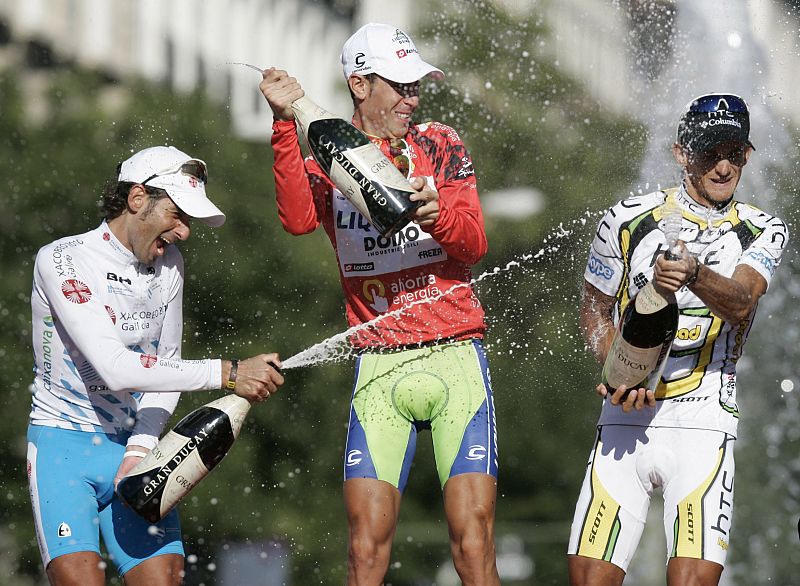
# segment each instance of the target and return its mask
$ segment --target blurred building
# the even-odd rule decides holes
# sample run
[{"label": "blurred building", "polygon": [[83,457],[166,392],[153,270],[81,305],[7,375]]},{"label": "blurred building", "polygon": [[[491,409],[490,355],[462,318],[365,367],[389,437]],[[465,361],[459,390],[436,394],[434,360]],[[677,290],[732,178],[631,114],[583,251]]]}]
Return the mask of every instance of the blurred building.
[{"label": "blurred building", "polygon": [[[167,83],[180,92],[202,88],[218,101],[229,103],[235,134],[247,139],[266,140],[272,119],[257,89],[258,73],[232,62],[284,68],[300,80],[309,95],[327,109],[348,118],[352,106],[341,76],[339,53],[344,41],[358,25],[372,21],[388,21],[411,31],[425,16],[425,1],[404,0],[93,0],[0,0],[0,41],[28,44],[25,58],[46,66],[49,56],[106,72],[112,79],[136,76]],[[594,99],[610,110],[640,117],[639,97],[675,58],[677,13],[693,10],[693,0],[493,0],[519,19],[542,17],[552,36],[539,49],[553,58],[565,72],[582,82]],[[800,103],[790,98],[793,83],[800,73],[798,25],[794,0],[745,0],[740,3],[750,30],[722,31],[734,50],[741,39],[751,37],[769,49],[761,99],[773,98],[772,108],[800,126]],[[435,55],[436,49],[418,40],[422,52]],[[445,10],[464,11],[464,6],[454,0]]]},{"label": "blurred building", "polygon": [[[731,54],[727,61],[733,66],[724,72],[730,85],[737,86],[750,67],[758,70],[758,95],[746,94],[749,101],[767,101],[777,115],[788,119],[796,126],[800,126],[800,104],[793,98],[795,81],[800,73],[800,22],[798,18],[799,3],[795,0],[743,0],[732,3],[690,0],[544,0],[539,2],[545,14],[545,20],[552,33],[552,42],[546,45],[546,49],[563,70],[582,82],[594,97],[610,110],[641,117],[641,94],[651,89],[654,81],[668,73],[678,77],[684,72],[687,79],[696,80],[697,69],[705,68],[710,78],[715,79],[721,67],[720,48]],[[685,50],[701,41],[700,37],[705,37],[714,50],[705,53]],[[750,59],[743,67],[736,61],[741,58]],[[764,50],[754,55],[752,44]]]},{"label": "blurred building", "polygon": [[[358,23],[381,20],[389,3],[340,0],[172,0],[165,2],[158,0],[0,0],[0,42],[27,45],[18,60],[39,69],[60,62],[73,62],[105,73],[112,79],[138,77],[169,84],[178,91],[191,91],[202,87],[212,98],[229,103],[235,133],[243,138],[265,140],[271,126],[271,113],[257,90],[258,73],[234,62],[283,68],[299,79],[309,96],[331,111],[348,118],[353,111],[342,77],[339,56],[342,45]],[[409,24],[410,0],[394,0],[391,4],[392,23],[404,27]]]}]

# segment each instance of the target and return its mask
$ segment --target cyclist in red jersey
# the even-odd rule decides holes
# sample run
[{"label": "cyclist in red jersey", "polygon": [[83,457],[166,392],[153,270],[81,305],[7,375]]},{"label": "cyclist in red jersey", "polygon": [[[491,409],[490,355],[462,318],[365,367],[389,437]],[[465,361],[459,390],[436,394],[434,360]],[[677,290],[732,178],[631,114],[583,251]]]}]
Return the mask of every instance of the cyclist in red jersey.
[{"label": "cyclist in red jersey", "polygon": [[486,253],[487,243],[471,158],[455,130],[438,122],[415,124],[412,119],[420,101],[420,80],[427,75],[441,79],[444,73],[423,60],[409,36],[394,26],[370,23],[358,30],[345,44],[341,56],[344,75],[354,102],[353,122],[408,176],[417,193],[410,197],[422,203],[410,224],[392,238],[382,237],[328,179],[313,159],[303,160],[290,104],[305,94],[295,78],[276,68],[265,70],[260,88],[274,114],[272,145],[275,153],[274,174],[279,215],[285,230],[295,235],[310,233],[322,224],[336,253],[350,326],[362,324],[388,312],[402,311],[358,332],[352,341],[359,349],[346,450],[344,495],[350,531],[348,584],[381,584],[386,573],[403,491],[413,455],[417,431],[431,428],[455,566],[464,585],[499,585],[493,536],[497,470],[496,435],[488,365],[481,344],[485,329],[483,310],[470,284],[470,268]]}]

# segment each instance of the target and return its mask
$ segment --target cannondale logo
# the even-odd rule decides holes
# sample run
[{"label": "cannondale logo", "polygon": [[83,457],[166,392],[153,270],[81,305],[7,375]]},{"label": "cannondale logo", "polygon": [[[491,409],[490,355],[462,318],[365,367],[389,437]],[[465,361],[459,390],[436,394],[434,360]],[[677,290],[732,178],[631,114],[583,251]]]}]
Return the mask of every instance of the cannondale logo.
[{"label": "cannondale logo", "polygon": [[357,54],[354,60],[356,66],[360,68],[364,66],[365,62],[365,53],[362,52]]},{"label": "cannondale logo", "polygon": [[474,461],[485,459],[487,450],[485,446],[481,445],[473,445],[469,447],[466,459]]},{"label": "cannondale logo", "polygon": [[362,462],[362,456],[361,458],[362,452],[359,450],[355,449],[348,452],[346,462],[346,466],[351,467],[349,466],[354,466]]}]

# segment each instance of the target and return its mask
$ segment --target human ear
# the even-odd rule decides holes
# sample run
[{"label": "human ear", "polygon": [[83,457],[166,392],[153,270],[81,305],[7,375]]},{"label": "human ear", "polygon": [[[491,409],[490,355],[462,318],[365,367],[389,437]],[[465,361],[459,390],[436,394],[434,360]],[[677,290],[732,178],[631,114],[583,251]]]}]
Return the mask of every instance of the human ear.
[{"label": "human ear", "polygon": [[672,148],[674,157],[680,166],[684,168],[688,166],[689,162],[687,153],[683,146],[675,143]]},{"label": "human ear", "polygon": [[348,80],[348,84],[353,95],[360,100],[364,100],[369,95],[370,87],[369,81],[365,76],[353,75]]},{"label": "human ear", "polygon": [[143,186],[138,184],[132,186],[128,193],[127,204],[129,211],[134,214],[143,209],[147,200],[148,196]]}]

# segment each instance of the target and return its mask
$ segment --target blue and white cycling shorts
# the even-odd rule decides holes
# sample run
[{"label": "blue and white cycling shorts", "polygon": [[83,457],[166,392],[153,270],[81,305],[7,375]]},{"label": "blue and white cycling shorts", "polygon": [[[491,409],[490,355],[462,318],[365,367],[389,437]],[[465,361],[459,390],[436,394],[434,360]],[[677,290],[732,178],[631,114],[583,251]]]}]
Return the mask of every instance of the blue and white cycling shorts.
[{"label": "blue and white cycling shorts", "polygon": [[45,568],[56,557],[77,552],[92,551],[100,555],[100,534],[110,560],[122,575],[145,560],[163,554],[184,554],[177,511],[173,510],[157,524],[151,525],[123,503],[114,493],[113,480],[122,459],[127,438],[106,434],[30,425],[28,431],[27,471],[37,539]]}]

